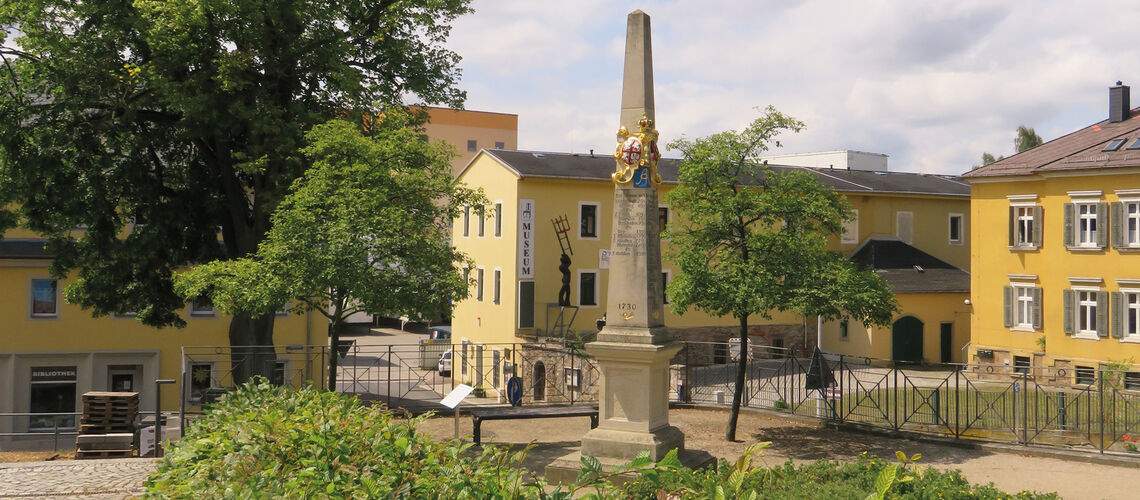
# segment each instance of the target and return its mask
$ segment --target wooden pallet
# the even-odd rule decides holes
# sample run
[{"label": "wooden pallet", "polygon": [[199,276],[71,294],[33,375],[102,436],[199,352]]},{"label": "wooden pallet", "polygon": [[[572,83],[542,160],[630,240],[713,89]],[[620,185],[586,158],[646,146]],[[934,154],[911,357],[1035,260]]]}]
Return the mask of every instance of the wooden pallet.
[{"label": "wooden pallet", "polygon": [[135,429],[133,424],[88,424],[80,423],[80,434],[102,434],[125,433],[129,432],[133,433]]}]

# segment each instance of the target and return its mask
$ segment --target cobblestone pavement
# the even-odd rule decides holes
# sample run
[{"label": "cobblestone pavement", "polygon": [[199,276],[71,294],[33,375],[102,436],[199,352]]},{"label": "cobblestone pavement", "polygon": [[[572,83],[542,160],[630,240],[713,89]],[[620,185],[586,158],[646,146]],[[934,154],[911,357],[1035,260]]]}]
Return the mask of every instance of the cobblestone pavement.
[{"label": "cobblestone pavement", "polygon": [[152,459],[114,459],[72,460],[45,462],[0,463],[0,498],[94,499],[104,500],[130,498],[143,492],[143,481],[156,469],[157,463]]}]

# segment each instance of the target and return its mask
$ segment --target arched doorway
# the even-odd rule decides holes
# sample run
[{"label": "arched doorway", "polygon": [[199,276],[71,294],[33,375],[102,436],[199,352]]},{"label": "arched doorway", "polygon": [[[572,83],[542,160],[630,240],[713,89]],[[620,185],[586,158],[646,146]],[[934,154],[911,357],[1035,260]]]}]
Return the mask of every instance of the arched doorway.
[{"label": "arched doorway", "polygon": [[545,398],[545,364],[541,361],[539,361],[534,364],[533,373],[533,399],[536,401],[543,401]]},{"label": "arched doorway", "polygon": [[914,316],[907,316],[899,319],[892,325],[892,357],[893,361],[918,363],[922,362],[923,344],[923,322]]}]

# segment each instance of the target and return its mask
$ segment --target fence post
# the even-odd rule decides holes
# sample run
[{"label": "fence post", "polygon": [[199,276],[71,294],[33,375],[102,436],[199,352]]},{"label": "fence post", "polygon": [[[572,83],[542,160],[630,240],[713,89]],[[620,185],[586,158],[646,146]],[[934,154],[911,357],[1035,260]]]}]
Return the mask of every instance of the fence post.
[{"label": "fence post", "polygon": [[167,384],[172,384],[176,380],[166,379],[155,379],[155,418],[154,423],[155,427],[154,458],[161,458],[164,454],[161,446],[162,438],[161,392],[161,386]]},{"label": "fence post", "polygon": [[1029,408],[1028,403],[1028,372],[1022,372],[1023,410],[1023,429],[1022,427],[1024,445],[1028,447],[1028,412]]},{"label": "fence post", "polygon": [[1062,431],[1067,430],[1066,415],[1066,399],[1064,391],[1058,391],[1057,395],[1058,397],[1058,419],[1059,427]]},{"label": "fence post", "polygon": [[891,368],[893,375],[893,388],[894,400],[892,405],[894,421],[894,428],[896,431],[900,429],[898,415],[899,396],[898,393],[898,377],[899,369],[896,365]]},{"label": "fence post", "polygon": [[960,440],[960,414],[961,410],[960,403],[960,378],[961,366],[956,366],[954,373],[955,373],[954,409],[954,424],[955,438]]},{"label": "fence post", "polygon": [[843,402],[845,394],[844,385],[845,387],[844,380],[846,377],[844,355],[840,354],[839,357],[838,369],[839,377],[839,397],[837,403],[838,408],[839,406],[838,419],[841,423],[844,419],[844,413]]},{"label": "fence post", "polygon": [[1098,370],[1097,385],[1098,383],[1099,417],[1100,438],[1099,449],[1100,453],[1104,453],[1104,425],[1105,421],[1104,402],[1104,370]]},{"label": "fence post", "polygon": [[[385,360],[387,364],[387,389],[386,391],[387,405],[390,412],[392,407],[391,402],[391,371],[393,362],[392,357],[392,346],[390,343],[387,347],[387,359]],[[356,361],[354,358],[354,366]],[[355,373],[355,366],[354,371]]]},{"label": "fence post", "polygon": [[54,451],[58,451],[59,426],[59,420],[60,416],[58,415],[53,416],[54,434]]}]

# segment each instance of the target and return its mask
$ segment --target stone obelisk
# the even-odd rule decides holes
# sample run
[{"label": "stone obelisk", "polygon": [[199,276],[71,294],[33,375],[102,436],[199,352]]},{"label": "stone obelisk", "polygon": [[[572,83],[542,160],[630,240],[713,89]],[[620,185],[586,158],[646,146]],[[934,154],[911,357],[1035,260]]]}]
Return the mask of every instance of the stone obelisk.
[{"label": "stone obelisk", "polygon": [[658,209],[658,189],[660,178],[656,169],[659,156],[654,118],[650,17],[638,9],[628,16],[620,130],[615,155],[613,229],[608,280],[607,323],[595,341],[586,345],[586,349],[598,362],[601,374],[599,384],[599,426],[583,436],[581,453],[603,459],[628,460],[647,449],[655,461],[672,449],[684,450],[684,434],[669,424],[668,413],[669,361],[681,348],[680,344],[672,342],[664,318]]}]

